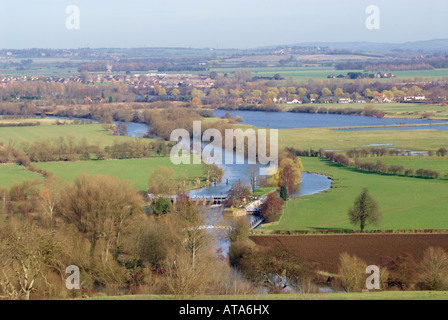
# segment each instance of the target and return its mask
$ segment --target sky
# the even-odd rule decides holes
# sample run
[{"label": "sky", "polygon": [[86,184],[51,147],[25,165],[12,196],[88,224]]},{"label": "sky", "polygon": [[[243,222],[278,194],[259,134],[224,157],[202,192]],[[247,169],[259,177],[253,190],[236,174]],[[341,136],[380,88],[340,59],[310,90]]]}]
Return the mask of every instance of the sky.
[{"label": "sky", "polygon": [[[304,42],[348,42],[359,41],[397,43],[448,38],[448,0],[442,0],[278,0],[97,0],[0,0],[0,49],[46,48],[155,47],[233,48],[244,49],[266,46],[294,44]],[[365,24],[370,15],[365,12],[369,5],[375,5],[379,11],[379,29],[368,29]],[[79,19],[70,11],[66,11],[68,6],[76,6],[79,10]]]}]

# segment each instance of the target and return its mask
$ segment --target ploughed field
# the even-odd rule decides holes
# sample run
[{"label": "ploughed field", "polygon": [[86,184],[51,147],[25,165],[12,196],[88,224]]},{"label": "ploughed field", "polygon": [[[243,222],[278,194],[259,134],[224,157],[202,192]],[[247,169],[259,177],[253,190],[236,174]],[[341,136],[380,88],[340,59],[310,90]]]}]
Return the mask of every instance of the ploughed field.
[{"label": "ploughed field", "polygon": [[259,248],[273,249],[277,250],[284,249],[291,253],[299,256],[312,263],[316,263],[319,270],[331,273],[338,273],[339,258],[340,254],[346,252],[351,255],[355,255],[363,260],[369,265],[378,265],[381,256],[388,256],[394,259],[403,254],[408,253],[412,255],[417,263],[421,262],[425,250],[429,247],[441,247],[448,252],[448,234],[345,234],[343,235],[325,235],[273,236],[251,236],[250,238]]}]

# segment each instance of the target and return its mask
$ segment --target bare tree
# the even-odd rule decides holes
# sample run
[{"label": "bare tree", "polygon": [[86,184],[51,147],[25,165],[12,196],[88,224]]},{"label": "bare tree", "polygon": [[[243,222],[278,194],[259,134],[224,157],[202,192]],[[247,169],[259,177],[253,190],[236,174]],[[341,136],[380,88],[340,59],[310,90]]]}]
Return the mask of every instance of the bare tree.
[{"label": "bare tree", "polygon": [[92,250],[92,255],[98,240],[102,239],[105,243],[104,248],[104,262],[108,261],[112,248],[118,250],[120,246],[122,233],[127,227],[130,221],[137,213],[141,212],[141,199],[136,188],[128,181],[122,181],[117,178],[99,175],[92,176],[84,174],[75,179],[73,183],[66,188],[61,200],[61,210],[64,217],[70,222],[74,223],[81,232],[88,234],[92,241]]},{"label": "bare tree", "polygon": [[28,223],[19,223],[14,220],[3,225],[0,232],[0,289],[4,296],[9,299],[18,299],[29,300],[31,292],[36,291],[38,282],[43,283],[43,287],[49,287],[45,272],[54,255],[57,250],[56,245],[52,240],[53,234],[48,231],[44,231]]}]

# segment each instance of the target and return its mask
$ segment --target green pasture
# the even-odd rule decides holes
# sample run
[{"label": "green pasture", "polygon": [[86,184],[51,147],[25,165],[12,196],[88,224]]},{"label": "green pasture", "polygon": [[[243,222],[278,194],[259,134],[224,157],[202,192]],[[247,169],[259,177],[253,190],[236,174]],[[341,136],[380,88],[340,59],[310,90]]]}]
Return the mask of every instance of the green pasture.
[{"label": "green pasture", "polygon": [[355,148],[361,148],[367,145],[376,144],[385,144],[389,147],[394,148],[414,150],[437,150],[441,147],[446,147],[448,139],[448,131],[437,130],[433,129],[429,126],[422,126],[420,130],[377,130],[355,131],[339,131],[328,128],[282,129],[279,130],[279,145],[285,147],[289,146],[298,149],[307,149],[312,148],[316,150],[322,148],[325,150],[345,150]]},{"label": "green pasture", "polygon": [[131,137],[121,136],[116,136],[104,130],[101,124],[86,124],[84,125],[47,125],[24,127],[0,127],[0,141],[7,145],[11,139],[14,143],[16,148],[20,148],[20,143],[26,141],[30,142],[43,141],[47,141],[51,139],[62,137],[67,138],[71,136],[77,141],[81,141],[84,137],[88,143],[103,146],[112,145],[115,140],[135,139]]},{"label": "green pasture", "polygon": [[[331,82],[342,81],[347,82],[353,80],[349,79],[330,79],[326,77],[331,74],[337,75],[341,74],[345,75],[350,72],[359,72],[366,73],[362,70],[337,70],[332,67],[285,67],[271,66],[273,67],[233,68],[213,68],[210,70],[222,73],[230,73],[245,70],[251,71],[252,76],[267,77],[272,77],[277,74],[284,78],[291,78],[296,82],[300,84],[310,80],[319,81],[323,81],[327,80]],[[378,81],[383,82],[394,82],[413,81],[418,80],[422,81],[430,79],[437,80],[448,77],[448,69],[435,69],[433,70],[417,70],[395,71],[384,70],[381,72],[390,72],[395,74],[395,77],[391,78],[375,79],[368,79],[369,81],[374,82]],[[377,73],[375,72],[367,72],[370,73]]]},{"label": "green pasture", "polygon": [[402,166],[406,169],[413,169],[415,174],[416,170],[421,168],[424,169],[430,169],[435,170],[439,172],[441,177],[444,177],[444,175],[448,174],[448,157],[426,156],[390,156],[386,157],[375,157],[363,158],[359,160],[364,161],[376,162],[378,160],[385,163],[389,165],[395,165]]},{"label": "green pasture", "polygon": [[203,178],[202,165],[187,164],[173,165],[169,157],[151,157],[153,158],[110,160],[97,160],[68,162],[35,163],[35,167],[52,172],[55,176],[61,178],[66,181],[73,181],[75,178],[83,173],[92,174],[99,174],[117,177],[121,179],[130,180],[139,190],[145,190],[148,188],[149,174],[159,166],[173,167],[179,181],[185,174],[190,183],[189,188],[193,188],[192,184],[196,177]]},{"label": "green pasture", "polygon": [[372,196],[378,201],[383,218],[381,224],[377,227],[367,225],[366,230],[383,229],[439,229],[448,228],[448,220],[446,216],[448,204],[448,184],[446,180],[434,180],[359,172],[353,169],[340,166],[324,159],[301,157],[305,171],[320,173],[331,176],[333,180],[332,188],[322,193],[309,196],[304,196],[289,200],[284,210],[284,214],[278,225],[268,226],[267,229],[280,230],[287,230],[308,229],[312,230],[327,229],[360,229],[349,223],[347,212],[352,206],[355,199],[366,186],[369,190]]},{"label": "green pasture", "polygon": [[254,191],[253,196],[260,197],[264,195],[277,189],[276,187],[265,187],[263,188],[259,188]]},{"label": "green pasture", "polygon": [[43,177],[41,175],[25,170],[22,166],[15,164],[0,164],[0,187],[4,187],[9,189],[16,183],[20,183],[26,180],[33,180],[37,178],[43,180]]}]

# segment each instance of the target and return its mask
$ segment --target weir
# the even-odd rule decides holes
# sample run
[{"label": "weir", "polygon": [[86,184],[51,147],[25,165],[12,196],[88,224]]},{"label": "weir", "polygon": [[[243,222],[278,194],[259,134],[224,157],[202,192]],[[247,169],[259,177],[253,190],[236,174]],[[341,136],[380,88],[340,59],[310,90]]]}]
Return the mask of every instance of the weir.
[{"label": "weir", "polygon": [[[227,200],[228,196],[226,195],[209,195],[205,196],[193,196],[189,197],[191,201],[198,203],[196,204],[209,205],[223,205],[226,200]],[[171,195],[157,196],[153,194],[147,194],[148,199],[155,199],[161,197],[168,199],[171,199],[172,202],[175,203],[178,197],[177,195]]]}]

